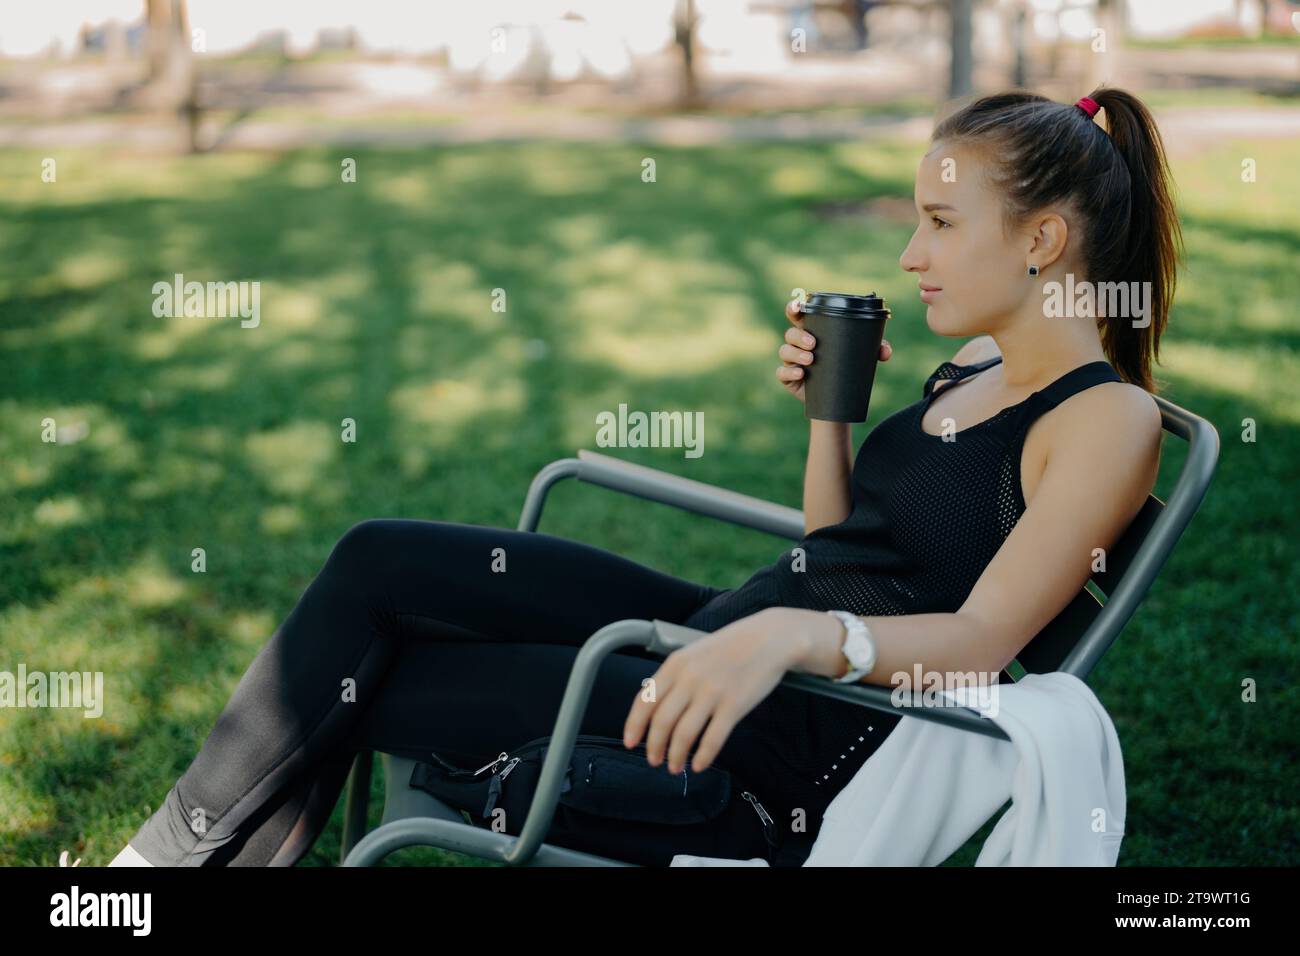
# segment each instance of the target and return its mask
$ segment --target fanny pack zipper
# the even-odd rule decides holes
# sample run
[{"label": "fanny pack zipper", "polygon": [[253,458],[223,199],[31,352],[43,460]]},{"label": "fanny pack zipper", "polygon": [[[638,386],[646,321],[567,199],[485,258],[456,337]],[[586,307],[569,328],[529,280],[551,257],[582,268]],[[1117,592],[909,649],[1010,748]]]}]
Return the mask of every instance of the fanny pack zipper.
[{"label": "fanny pack zipper", "polygon": [[761,803],[750,791],[744,790],[741,795],[746,801],[750,802],[763,825],[766,839],[770,846],[777,847],[775,836],[775,823]]},{"label": "fanny pack zipper", "polygon": [[[495,759],[473,772],[450,764],[432,751],[431,756],[452,776],[478,777],[486,771],[493,770],[504,762],[505,766],[500,773],[494,773],[489,788],[487,800],[482,814],[484,818],[490,815],[500,795],[502,783],[520,761],[522,757],[513,757],[503,750]],[[764,829],[765,838],[770,846],[776,847],[775,822],[757,797],[747,790],[742,790],[741,795],[754,809]],[[599,741],[608,743],[609,739],[599,735],[576,735],[575,745],[584,742]],[[551,737],[539,737],[518,747],[517,751],[524,751],[537,744],[548,741]],[[644,751],[644,745],[639,745],[630,752]]]},{"label": "fanny pack zipper", "polygon": [[[469,777],[477,777],[486,771],[493,770],[499,765],[512,759],[510,753],[503,751],[492,761],[475,771],[471,771],[456,766],[443,759],[435,752],[430,752],[434,760],[452,776]],[[607,743],[612,739],[598,735],[576,735],[575,744],[596,741]],[[521,745],[517,748],[516,752],[523,752],[538,744],[546,742],[552,738],[549,736],[536,738]],[[644,751],[644,745],[640,745],[629,752]]]}]

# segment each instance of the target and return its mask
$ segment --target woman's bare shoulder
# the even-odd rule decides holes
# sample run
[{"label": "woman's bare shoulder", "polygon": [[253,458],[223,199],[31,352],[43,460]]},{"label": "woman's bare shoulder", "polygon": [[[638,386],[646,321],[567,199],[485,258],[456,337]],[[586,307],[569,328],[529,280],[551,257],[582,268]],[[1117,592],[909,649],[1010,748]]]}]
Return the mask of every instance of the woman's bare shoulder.
[{"label": "woman's bare shoulder", "polygon": [[1086,440],[1104,443],[1109,457],[1128,455],[1153,467],[1152,462],[1158,461],[1163,425],[1160,409],[1149,392],[1137,385],[1123,382],[1104,382],[1082,391],[1066,400],[1058,409],[1061,427],[1051,431],[1053,444],[1064,445],[1078,440],[1079,436],[1089,436]]},{"label": "woman's bare shoulder", "polygon": [[1084,399],[1073,403],[1077,410],[1107,424],[1137,430],[1146,434],[1158,434],[1162,426],[1162,417],[1158,406],[1149,392],[1137,385],[1110,380],[1080,391],[1071,399]]},{"label": "woman's bare shoulder", "polygon": [[[1042,481],[1056,462],[1058,473],[1078,477],[1095,490],[1099,480],[1111,491],[1127,488],[1125,503],[1120,507],[1125,523],[1133,517],[1152,490],[1160,467],[1162,427],[1162,415],[1151,394],[1138,386],[1122,382],[1104,382],[1076,393],[1042,416],[1042,422],[1051,424],[1040,432],[1032,428],[1031,439],[1043,442],[1033,454],[1043,468],[1032,481],[1035,500]],[[1026,501],[1031,492],[1026,486]]]}]

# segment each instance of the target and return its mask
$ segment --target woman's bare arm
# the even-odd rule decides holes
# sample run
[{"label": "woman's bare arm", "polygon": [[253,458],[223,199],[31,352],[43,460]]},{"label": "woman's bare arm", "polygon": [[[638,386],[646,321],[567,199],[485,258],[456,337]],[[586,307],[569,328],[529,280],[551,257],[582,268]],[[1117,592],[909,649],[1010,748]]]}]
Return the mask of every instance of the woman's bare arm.
[{"label": "woman's bare arm", "polygon": [[[803,502],[805,535],[822,527],[843,522],[852,511],[851,479],[853,459],[851,424],[811,419],[810,423],[809,444],[805,468]],[[814,358],[816,345],[810,333],[804,330],[798,302],[792,301],[786,304],[786,317],[796,328],[787,329],[781,350],[783,365],[777,369],[777,375],[786,387],[804,401],[803,382],[798,376]],[[886,338],[881,340],[879,362],[889,361],[893,350]]]},{"label": "woman's bare arm", "polygon": [[803,509],[805,520],[805,535],[821,527],[841,522],[847,518],[851,510],[850,478],[852,466],[852,439],[850,423],[816,420],[811,420],[809,443],[804,482]]},{"label": "woman's bare arm", "polygon": [[[892,687],[895,673],[911,675],[916,664],[924,671],[997,674],[1082,590],[1091,573],[1095,548],[1109,552],[1150,494],[1158,470],[1161,433],[1160,411],[1147,393],[1135,386],[1109,383],[1081,393],[1060,406],[1044,471],[1030,503],[957,612],[865,617],[877,645],[877,664],[863,682]],[[831,616],[789,608],[771,608],[775,615],[798,610],[798,616],[785,615],[781,625],[795,628],[805,645],[795,669],[838,678],[848,671],[841,651],[842,625]]]}]

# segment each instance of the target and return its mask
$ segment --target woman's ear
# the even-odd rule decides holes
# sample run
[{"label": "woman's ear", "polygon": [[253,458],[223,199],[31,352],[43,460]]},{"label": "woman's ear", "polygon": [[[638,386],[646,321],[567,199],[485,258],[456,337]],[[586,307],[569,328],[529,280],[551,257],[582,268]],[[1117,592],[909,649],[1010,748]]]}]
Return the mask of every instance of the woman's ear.
[{"label": "woman's ear", "polygon": [[1042,271],[1064,254],[1068,238],[1068,227],[1066,222],[1058,213],[1047,213],[1032,221],[1027,251],[1027,261],[1032,260]]}]

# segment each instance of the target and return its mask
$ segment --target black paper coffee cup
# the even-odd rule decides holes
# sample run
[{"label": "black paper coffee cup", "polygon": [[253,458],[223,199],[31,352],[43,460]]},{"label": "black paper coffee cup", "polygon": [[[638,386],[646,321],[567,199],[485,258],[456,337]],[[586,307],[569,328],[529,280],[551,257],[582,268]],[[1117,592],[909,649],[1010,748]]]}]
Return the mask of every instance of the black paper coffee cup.
[{"label": "black paper coffee cup", "polygon": [[804,400],[806,418],[843,422],[865,422],[886,321],[892,314],[875,292],[863,296],[817,291],[810,294],[800,305],[804,328],[815,338],[812,363],[804,367]]}]

